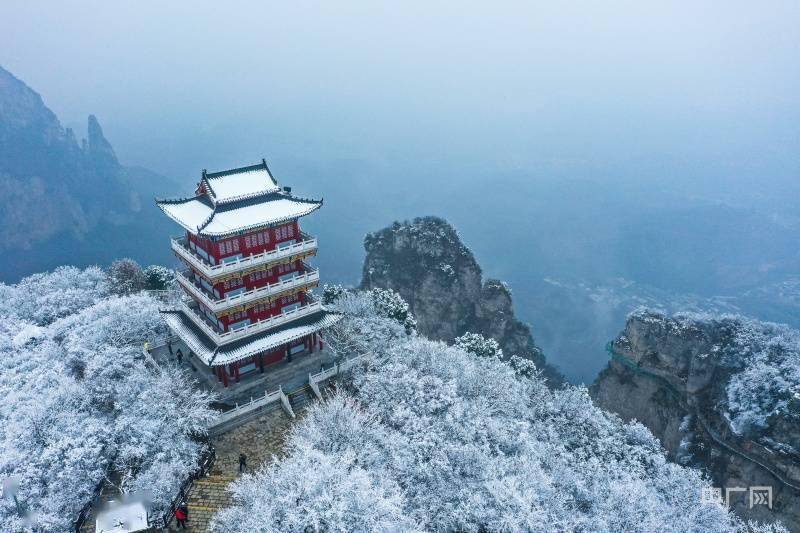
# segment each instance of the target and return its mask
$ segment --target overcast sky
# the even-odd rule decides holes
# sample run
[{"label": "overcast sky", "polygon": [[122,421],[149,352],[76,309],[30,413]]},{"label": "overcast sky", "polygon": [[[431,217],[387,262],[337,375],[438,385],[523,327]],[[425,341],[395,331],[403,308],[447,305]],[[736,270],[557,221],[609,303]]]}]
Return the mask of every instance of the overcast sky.
[{"label": "overcast sky", "polygon": [[123,161],[177,176],[252,160],[254,156],[374,159],[465,160],[494,165],[572,169],[583,174],[669,175],[671,165],[705,168],[709,176],[736,174],[742,179],[797,175],[800,106],[800,2],[643,2],[639,1],[567,2],[66,2],[7,0],[0,3],[0,63],[39,92],[64,123],[85,132],[85,115],[96,113]]}]

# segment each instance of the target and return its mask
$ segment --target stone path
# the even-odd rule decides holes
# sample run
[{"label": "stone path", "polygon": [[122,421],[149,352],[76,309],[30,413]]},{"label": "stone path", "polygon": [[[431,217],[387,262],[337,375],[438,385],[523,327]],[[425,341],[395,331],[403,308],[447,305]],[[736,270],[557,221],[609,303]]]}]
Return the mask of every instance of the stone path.
[{"label": "stone path", "polygon": [[[217,511],[231,503],[231,496],[227,489],[228,485],[238,477],[238,458],[240,453],[245,453],[249,470],[254,470],[274,456],[281,456],[287,432],[294,422],[278,405],[255,419],[214,438],[212,443],[218,454],[211,475],[194,483],[188,495],[187,502],[189,510],[189,519],[186,532],[206,532],[211,518]],[[184,531],[176,528],[174,520],[169,531]],[[302,416],[302,412],[296,412],[298,417]]]}]

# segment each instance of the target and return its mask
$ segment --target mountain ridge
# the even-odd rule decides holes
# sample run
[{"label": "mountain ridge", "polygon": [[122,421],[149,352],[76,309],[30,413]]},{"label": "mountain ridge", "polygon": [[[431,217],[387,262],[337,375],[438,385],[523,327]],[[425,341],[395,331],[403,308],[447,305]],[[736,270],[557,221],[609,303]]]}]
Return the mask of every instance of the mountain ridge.
[{"label": "mountain ridge", "polygon": [[120,256],[131,256],[143,262],[166,262],[170,256],[162,250],[148,249],[147,241],[169,231],[167,223],[159,218],[150,200],[154,193],[172,193],[177,187],[169,179],[140,167],[128,167],[120,163],[96,116],[87,117],[87,137],[79,143],[73,130],[62,126],[57,116],[47,107],[39,94],[4,68],[0,67],[0,186],[5,192],[0,198],[0,224],[20,230],[0,235],[0,249],[5,252],[0,262],[3,281],[13,281],[30,272],[49,269],[65,263],[83,266],[95,263],[107,263]]}]

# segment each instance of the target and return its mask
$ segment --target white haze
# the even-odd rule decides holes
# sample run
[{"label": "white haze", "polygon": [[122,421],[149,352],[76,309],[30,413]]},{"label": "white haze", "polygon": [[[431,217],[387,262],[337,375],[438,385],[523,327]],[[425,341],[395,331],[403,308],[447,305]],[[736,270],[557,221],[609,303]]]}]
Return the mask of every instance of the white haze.
[{"label": "white haze", "polygon": [[[35,89],[66,125],[83,132],[86,115],[96,113],[123,163],[144,166],[181,181],[187,194],[202,168],[217,169],[254,162],[266,155],[276,175],[301,194],[326,197],[326,208],[309,223],[326,244],[319,261],[329,281],[358,282],[362,235],[395,219],[427,214],[443,215],[457,227],[489,274],[511,281],[519,314],[531,322],[549,357],[574,380],[589,380],[605,362],[600,343],[619,329],[626,310],[640,300],[743,295],[800,274],[800,210],[800,134],[800,4],[794,2],[278,2],[72,2],[7,1],[0,4],[0,63]],[[737,300],[736,309],[768,319],[787,320],[791,313]],[[593,307],[588,317],[573,314],[588,302]],[[591,341],[575,342],[585,329],[592,330]],[[552,279],[572,288],[554,293]]]}]

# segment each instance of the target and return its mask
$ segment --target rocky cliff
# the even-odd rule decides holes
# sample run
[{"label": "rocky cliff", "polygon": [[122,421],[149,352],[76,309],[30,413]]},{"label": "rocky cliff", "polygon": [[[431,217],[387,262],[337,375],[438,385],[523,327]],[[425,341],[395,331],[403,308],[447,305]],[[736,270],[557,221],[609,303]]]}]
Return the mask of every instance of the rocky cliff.
[{"label": "rocky cliff", "polygon": [[96,117],[88,117],[87,138],[79,144],[73,131],[63,127],[54,113],[46,107],[40,95],[0,66],[0,190],[0,225],[14,230],[0,233],[0,269],[3,281],[10,281],[30,272],[48,269],[61,264],[87,264],[108,262],[119,256],[132,256],[149,263],[169,258],[153,255],[152,239],[163,239],[170,228],[152,205],[151,198],[157,194],[171,193],[174,188],[169,180],[144,169],[121,166]]},{"label": "rocky cliff", "polygon": [[612,359],[590,389],[598,406],[617,413],[625,420],[636,419],[646,425],[661,441],[671,457],[680,463],[707,469],[717,487],[726,488],[773,487],[773,510],[764,505],[749,506],[749,492],[731,492],[730,504],[740,516],[765,521],[781,520],[790,530],[800,530],[800,333],[787,327],[730,316],[680,314],[669,317],[655,312],[641,311],[630,315],[623,332],[609,346]]},{"label": "rocky cliff", "polygon": [[424,217],[401,223],[397,222],[386,228],[367,235],[364,242],[366,253],[361,286],[365,288],[389,288],[399,293],[409,304],[418,324],[419,331],[428,337],[449,342],[466,332],[478,333],[498,341],[505,356],[517,355],[531,359],[545,374],[551,384],[559,384],[564,380],[556,369],[546,363],[544,356],[533,340],[529,327],[515,318],[510,290],[501,282],[493,279],[482,280],[482,271],[472,253],[461,241],[455,229],[442,219],[434,217]]}]

